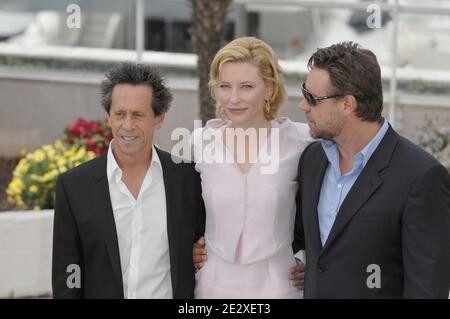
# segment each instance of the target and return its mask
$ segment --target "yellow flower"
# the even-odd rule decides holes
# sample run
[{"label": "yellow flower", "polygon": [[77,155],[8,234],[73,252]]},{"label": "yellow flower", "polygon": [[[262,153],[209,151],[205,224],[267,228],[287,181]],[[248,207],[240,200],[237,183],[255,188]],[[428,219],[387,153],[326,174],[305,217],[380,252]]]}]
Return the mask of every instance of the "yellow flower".
[{"label": "yellow flower", "polygon": [[21,179],[15,178],[11,181],[11,182],[8,187],[9,191],[10,194],[19,195],[21,194],[23,189],[24,189],[24,185]]},{"label": "yellow flower", "polygon": [[67,162],[67,160],[63,157],[59,157],[57,160],[57,165],[61,167],[61,166],[65,166]]},{"label": "yellow flower", "polygon": [[30,177],[32,181],[36,181],[41,183],[45,181],[44,180],[43,176],[40,176],[36,174],[31,174]]},{"label": "yellow flower", "polygon": [[21,159],[17,165],[14,171],[13,172],[13,176],[16,177],[20,177],[25,173],[27,172],[29,168],[29,164],[28,163],[25,159]]},{"label": "yellow flower", "polygon": [[39,190],[38,186],[37,186],[34,184],[29,187],[29,190],[31,193],[35,193]]},{"label": "yellow flower", "polygon": [[8,189],[7,193],[13,195],[20,195],[22,192],[23,191],[19,188],[18,187],[16,183],[11,182],[8,188]]},{"label": "yellow flower", "polygon": [[20,195],[16,195],[15,198],[16,205],[22,208],[26,207],[25,206],[25,205]]},{"label": "yellow flower", "polygon": [[81,158],[83,158],[86,154],[86,149],[83,147],[79,149],[76,155]]},{"label": "yellow flower", "polygon": [[21,179],[15,179],[16,183],[19,188],[23,190],[24,189],[24,185]]},{"label": "yellow flower", "polygon": [[33,160],[39,163],[40,162],[42,162],[45,158],[45,153],[41,150],[39,149],[35,151],[33,155]]},{"label": "yellow flower", "polygon": [[83,159],[86,155],[86,151],[84,147],[82,147],[72,156],[71,156],[70,160],[73,162],[77,162]]},{"label": "yellow flower", "polygon": [[6,193],[8,196],[12,196],[16,194],[12,191],[12,190],[10,185],[9,185],[6,191]]},{"label": "yellow flower", "polygon": [[71,147],[68,151],[67,149],[64,153],[64,156],[68,158],[72,157],[76,152],[77,150],[77,148],[73,146],[74,147]]},{"label": "yellow flower", "polygon": [[55,145],[56,148],[60,150],[64,150],[64,146],[61,140],[57,140],[54,145]]},{"label": "yellow flower", "polygon": [[45,173],[42,179],[43,182],[45,183],[53,179],[53,178],[50,172],[46,172],[48,173]]},{"label": "yellow flower", "polygon": [[45,145],[43,145],[42,148],[45,152],[48,152],[54,148],[50,145],[48,144]]},{"label": "yellow flower", "polygon": [[54,169],[52,170],[51,170],[49,174],[50,174],[51,178],[52,179],[59,175],[59,171],[55,169]]},{"label": "yellow flower", "polygon": [[28,170],[30,166],[27,162],[26,164],[22,165],[19,169],[18,167],[18,172],[22,175],[26,173]]},{"label": "yellow flower", "polygon": [[30,207],[38,210],[46,208],[41,204],[53,201],[54,199],[55,181],[57,176],[62,173],[91,159],[96,157],[95,153],[87,150],[83,147],[72,146],[67,148],[61,140],[57,140],[53,145],[48,144],[30,153],[22,152],[24,157],[20,160],[13,172],[13,179],[8,186],[6,193],[9,202],[21,208]]},{"label": "yellow flower", "polygon": [[36,205],[36,207],[35,205],[33,209],[35,210],[33,211],[40,211],[41,210],[40,206]]},{"label": "yellow flower", "polygon": [[19,167],[20,167],[26,164],[27,163],[26,159],[22,158],[17,165]]},{"label": "yellow flower", "polygon": [[20,154],[21,156],[25,156],[27,153],[26,149],[21,149]]},{"label": "yellow flower", "polygon": [[50,160],[54,160],[54,159],[56,152],[52,147],[51,150],[50,148],[47,152],[47,155]]}]

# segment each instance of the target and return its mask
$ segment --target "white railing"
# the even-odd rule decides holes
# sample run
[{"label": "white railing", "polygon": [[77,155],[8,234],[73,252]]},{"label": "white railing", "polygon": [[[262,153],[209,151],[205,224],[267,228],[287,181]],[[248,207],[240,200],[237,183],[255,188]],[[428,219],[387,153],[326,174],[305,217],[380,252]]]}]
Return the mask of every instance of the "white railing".
[{"label": "white railing", "polygon": [[[33,51],[21,45],[0,43],[0,56],[6,56],[24,58],[67,60],[76,60],[94,62],[114,63],[124,61],[131,61],[136,60],[136,51],[131,50],[79,47],[53,46],[43,46],[33,47]],[[196,67],[197,63],[195,54],[156,51],[143,51],[141,61],[156,66],[172,68],[194,70]],[[426,82],[450,83],[450,71],[440,70],[415,69],[407,67],[397,67],[397,78],[404,81],[419,80]],[[285,73],[290,74],[307,74],[307,60],[280,60],[280,63]],[[383,80],[390,79],[392,71],[391,67],[386,66],[382,66],[381,71]],[[0,70],[0,77],[13,76],[15,72],[9,69]],[[33,77],[41,76],[46,77],[42,72],[37,72]]]},{"label": "white railing", "polygon": [[[393,11],[397,5],[394,3],[388,3],[381,1],[359,2],[341,0],[331,1],[313,0],[315,1],[301,0],[280,0],[276,1],[272,0],[234,0],[234,4],[251,5],[272,5],[276,4],[276,6],[298,6],[308,8],[337,9],[342,9],[365,10],[369,4],[376,4],[384,11]],[[399,13],[437,14],[450,15],[450,6],[446,7],[427,5],[412,5],[402,4],[398,3],[398,9]],[[426,1],[422,2],[426,4]]]}]

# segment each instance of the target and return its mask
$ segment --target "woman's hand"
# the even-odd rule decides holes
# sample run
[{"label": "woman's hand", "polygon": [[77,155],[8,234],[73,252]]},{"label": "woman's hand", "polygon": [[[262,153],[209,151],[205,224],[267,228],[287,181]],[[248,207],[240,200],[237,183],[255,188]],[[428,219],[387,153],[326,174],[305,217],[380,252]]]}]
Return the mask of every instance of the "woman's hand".
[{"label": "woman's hand", "polygon": [[294,287],[295,287],[300,290],[303,290],[304,286],[304,275],[305,273],[304,268],[305,266],[303,262],[302,262],[298,259],[296,259],[296,265],[289,269],[289,279]]},{"label": "woman's hand", "polygon": [[202,267],[207,260],[207,253],[205,245],[205,241],[204,237],[201,237],[193,246],[193,260],[195,268],[195,272],[198,272]]}]

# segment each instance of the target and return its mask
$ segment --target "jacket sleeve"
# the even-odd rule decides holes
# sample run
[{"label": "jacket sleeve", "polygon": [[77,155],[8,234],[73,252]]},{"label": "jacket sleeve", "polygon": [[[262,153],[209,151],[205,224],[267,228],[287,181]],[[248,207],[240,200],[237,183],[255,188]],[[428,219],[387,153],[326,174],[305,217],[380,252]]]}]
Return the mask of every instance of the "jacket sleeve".
[{"label": "jacket sleeve", "polygon": [[450,175],[442,165],[436,164],[424,169],[419,175],[411,189],[403,212],[402,229],[402,245],[404,269],[404,298],[449,298],[450,280]]},{"label": "jacket sleeve", "polygon": [[304,228],[303,224],[301,191],[301,182],[302,178],[301,175],[301,171],[303,155],[302,155],[299,162],[298,171],[298,175],[297,179],[298,187],[296,197],[296,210],[294,228],[294,240],[292,246],[294,254],[301,250],[305,250]]},{"label": "jacket sleeve", "polygon": [[83,275],[82,271],[83,265],[83,261],[80,238],[78,232],[75,220],[74,220],[64,185],[63,178],[59,175],[56,186],[56,198],[54,218],[53,233],[52,276],[52,285],[54,298],[83,298]]},{"label": "jacket sleeve", "polygon": [[194,184],[197,186],[196,193],[198,197],[198,206],[199,210],[196,215],[197,217],[196,225],[195,238],[194,242],[196,242],[200,237],[204,236],[205,228],[206,214],[205,207],[202,195],[202,193],[200,175],[199,173],[195,172],[196,183]]}]

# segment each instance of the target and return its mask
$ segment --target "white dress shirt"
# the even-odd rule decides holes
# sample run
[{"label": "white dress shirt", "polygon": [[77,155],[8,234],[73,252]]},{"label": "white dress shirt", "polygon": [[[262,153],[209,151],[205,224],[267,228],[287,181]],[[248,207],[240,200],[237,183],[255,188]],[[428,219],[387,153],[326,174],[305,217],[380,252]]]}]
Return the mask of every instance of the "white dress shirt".
[{"label": "white dress shirt", "polygon": [[152,145],[152,158],[150,166],[143,181],[138,197],[135,199],[122,180],[122,170],[118,165],[112,152],[114,141],[111,141],[107,156],[107,174],[113,211],[117,232],[122,272],[124,295],[126,299],[145,298],[173,298],[170,269],[169,246],[168,242],[166,202],[162,166],[156,150]]}]

